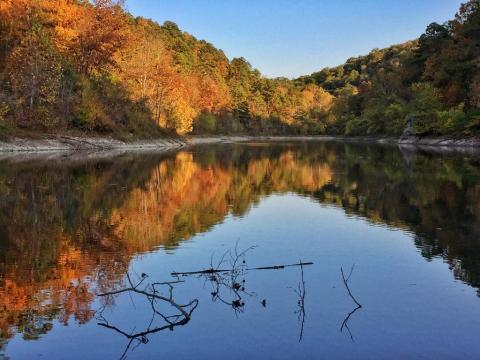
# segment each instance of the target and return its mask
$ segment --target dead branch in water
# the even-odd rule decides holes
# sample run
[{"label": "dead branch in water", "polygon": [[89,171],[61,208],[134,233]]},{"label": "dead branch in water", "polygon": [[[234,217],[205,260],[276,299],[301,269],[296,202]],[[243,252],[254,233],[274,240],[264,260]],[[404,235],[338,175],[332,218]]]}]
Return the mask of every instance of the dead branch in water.
[{"label": "dead branch in water", "polygon": [[[238,241],[234,249],[226,251],[220,258],[220,260],[214,264],[213,254],[210,263],[210,268],[198,271],[180,272],[174,272],[170,274],[173,276],[197,276],[211,285],[212,302],[218,301],[232,308],[236,315],[244,311],[245,303],[246,298],[257,294],[247,291],[246,276],[247,272],[255,270],[273,270],[284,269],[290,267],[301,267],[302,271],[302,282],[304,285],[303,276],[303,267],[314,264],[311,262],[302,262],[291,264],[256,267],[248,267],[246,263],[246,257],[247,253],[256,247],[252,246],[242,251],[238,250]],[[263,299],[262,306],[266,306],[266,299]],[[303,299],[301,303],[303,307]]]},{"label": "dead branch in water", "polygon": [[342,333],[345,328],[348,332],[351,340],[354,342],[354,338],[352,334],[348,325],[348,323],[352,315],[357,311],[362,308],[362,306],[356,299],[353,295],[348,284],[349,281],[352,275],[355,265],[352,265],[348,276],[346,278],[343,269],[343,267],[341,267],[341,273],[343,281],[344,284],[350,297],[356,305],[356,307],[349,313],[347,315],[344,319],[341,325],[340,332],[341,330]]},{"label": "dead branch in water", "polygon": [[[218,262],[216,266],[213,265],[213,254],[210,265],[210,271],[204,272],[196,272],[198,276],[211,284],[212,289],[211,291],[212,301],[218,301],[232,308],[236,315],[244,311],[245,303],[244,298],[248,296],[253,296],[253,293],[247,292],[245,277],[247,271],[246,258],[247,253],[255,248],[255,246],[250,247],[242,251],[239,251],[237,242],[234,249],[225,252]],[[223,266],[228,265],[228,269],[224,271],[218,270]]]},{"label": "dead branch in water", "polygon": [[[217,269],[212,268],[208,269],[196,271],[184,272],[172,272],[171,275],[174,276],[203,275],[208,274],[224,273],[228,273],[233,271],[233,269]],[[289,267],[301,267],[315,264],[312,262],[304,262],[306,263],[299,262],[301,263],[282,265],[277,265],[260,267],[250,268],[245,268],[244,271],[263,270],[274,270],[283,269]]]},{"label": "dead branch in water", "polygon": [[[97,314],[98,325],[113,330],[126,337],[129,341],[125,349],[120,358],[124,359],[133,342],[138,341],[137,346],[148,342],[148,335],[153,334],[168,329],[172,331],[175,327],[185,325],[190,321],[192,313],[197,308],[199,301],[195,299],[184,305],[180,304],[175,301],[173,296],[174,284],[184,282],[180,281],[159,282],[148,284],[141,288],[140,287],[148,277],[146,274],[142,274],[140,279],[135,285],[127,272],[126,277],[130,286],[126,288],[115,291],[98,294],[99,297],[112,297],[124,293],[141,295],[145,297],[150,304],[152,311],[152,316],[148,325],[144,331],[133,333],[129,333],[109,323],[107,319],[103,316],[104,306]],[[157,305],[162,302],[167,303],[179,312],[172,315],[165,314],[157,309]],[[154,327],[153,325],[156,315],[163,319],[164,324]],[[168,296],[160,295],[159,285],[168,287]]]},{"label": "dead branch in water", "polygon": [[[235,248],[227,251],[215,262],[212,254],[209,269],[189,272],[173,272],[174,280],[170,281],[149,283],[147,274],[138,275],[138,281],[133,282],[130,274],[126,274],[127,285],[125,288],[99,294],[98,296],[107,299],[106,304],[113,304],[114,297],[121,294],[140,296],[148,300],[152,311],[152,317],[145,330],[134,332],[135,330],[129,332],[109,323],[107,319],[103,316],[103,312],[107,305],[104,305],[103,309],[97,312],[98,325],[116,332],[128,339],[128,343],[121,357],[125,358],[129,350],[133,351],[136,347],[149,341],[147,336],[167,329],[172,330],[177,326],[185,325],[190,321],[192,313],[198,305],[199,300],[195,299],[184,305],[175,302],[173,294],[176,284],[185,283],[178,277],[193,275],[211,285],[211,291],[212,301],[217,301],[230,307],[237,316],[244,311],[247,296],[256,296],[254,292],[247,291],[246,276],[247,272],[253,270],[271,270],[284,269],[290,267],[301,267],[301,280],[298,284],[298,289],[293,289],[299,296],[296,313],[300,324],[300,341],[302,340],[305,320],[305,291],[304,266],[313,265],[313,262],[301,262],[294,264],[278,265],[249,268],[246,263],[246,254],[255,247],[250,247],[242,251],[238,250],[238,241]],[[169,315],[162,312],[157,307],[160,303],[167,304],[176,309],[175,314]],[[266,298],[260,303],[266,307]],[[158,319],[162,319],[160,325]]]},{"label": "dead branch in water", "polygon": [[305,284],[304,275],[303,263],[301,262],[300,262],[301,274],[301,280],[299,284],[297,289],[294,289],[294,292],[298,295],[299,299],[297,303],[298,308],[295,313],[296,313],[299,321],[301,325],[300,328],[299,342],[301,342],[303,338],[304,327],[306,314],[305,309],[305,304],[306,288]]},{"label": "dead branch in water", "polygon": [[356,299],[353,295],[348,285],[348,282],[353,272],[355,265],[353,265],[347,278],[346,279],[343,270],[342,266],[341,268],[341,272],[343,281],[348,293],[351,298],[360,309],[362,306]]},{"label": "dead branch in water", "polygon": [[263,267],[259,267],[247,269],[248,270],[272,270],[283,269],[289,267],[302,267],[302,272],[303,270],[303,266],[313,265],[315,263],[311,262],[300,262],[295,264],[281,265],[269,266]]}]

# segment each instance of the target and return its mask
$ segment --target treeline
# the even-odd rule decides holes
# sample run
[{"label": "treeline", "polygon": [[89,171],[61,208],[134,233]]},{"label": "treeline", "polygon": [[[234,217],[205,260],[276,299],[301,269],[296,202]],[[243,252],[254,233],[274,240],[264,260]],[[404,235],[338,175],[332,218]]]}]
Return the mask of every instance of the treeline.
[{"label": "treeline", "polygon": [[479,135],[480,128],[480,0],[471,0],[461,6],[454,19],[444,24],[431,23],[418,40],[380,50],[376,49],[366,56],[350,59],[343,65],[333,68],[328,68],[296,80],[299,85],[314,84],[319,85],[335,97],[334,105],[326,127],[327,133],[353,135],[400,135],[405,127],[405,119],[408,114],[413,115],[415,131],[420,135]]},{"label": "treeline", "polygon": [[320,131],[317,120],[327,115],[334,97],[315,84],[299,87],[285,79],[266,79],[243,58],[229,60],[222,51],[181,31],[173,22],[166,22],[162,27],[149,19],[135,18],[126,12],[118,0],[57,0],[0,0],[0,128],[24,128],[36,131],[58,131],[72,129],[121,135],[128,134],[147,136],[169,132],[183,134],[191,132],[256,132],[273,133]]},{"label": "treeline", "polygon": [[182,31],[171,21],[161,26],[150,20],[134,17],[123,9],[121,0],[0,0],[0,135],[10,130],[25,129],[37,132],[83,131],[124,136],[148,137],[171,133],[335,134],[340,135],[399,135],[403,131],[406,114],[413,114],[417,133],[427,135],[453,134],[474,135],[480,131],[480,0],[472,0],[462,6],[454,20],[442,25],[432,23],[418,40],[382,50],[374,50],[367,56],[349,59],[346,64],[294,80],[265,78],[243,58],[229,60],[221,50]]}]

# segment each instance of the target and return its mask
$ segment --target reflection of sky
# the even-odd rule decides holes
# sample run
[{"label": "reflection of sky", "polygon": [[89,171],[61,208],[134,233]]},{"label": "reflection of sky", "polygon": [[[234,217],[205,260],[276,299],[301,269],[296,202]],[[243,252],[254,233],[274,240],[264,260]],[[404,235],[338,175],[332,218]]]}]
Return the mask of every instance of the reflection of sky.
[{"label": "reflection of sky", "polygon": [[205,39],[224,51],[228,57],[244,57],[263,73],[269,76],[279,76],[294,77],[317,71],[323,67],[339,65],[350,57],[366,54],[372,49],[385,47],[417,38],[424,32],[427,25],[435,21],[441,23],[453,18],[462,1],[458,0],[361,0],[328,1],[324,0],[249,0],[235,1],[221,0],[127,0],[127,9],[137,16],[152,18],[162,24],[166,19],[178,23],[181,29],[188,32],[201,39]]},{"label": "reflection of sky", "polygon": [[[246,311],[237,318],[227,306],[209,301],[209,289],[202,280],[190,278],[175,290],[179,301],[186,302],[197,296],[201,302],[189,325],[151,336],[149,344],[140,346],[129,358],[221,359],[252,358],[299,359],[326,358],[366,358],[459,357],[478,358],[480,354],[477,337],[480,326],[480,302],[473,289],[454,280],[447,265],[438,259],[428,262],[419,254],[409,233],[372,224],[362,219],[347,217],[341,209],[323,206],[310,199],[289,194],[269,196],[242,218],[229,217],[210,231],[180,244],[179,248],[168,254],[161,249],[136,258],[131,265],[132,271],[148,273],[156,281],[168,280],[170,271],[189,271],[209,267],[212,252],[218,257],[238,241],[240,248],[258,245],[246,258],[250,266],[272,265],[312,260],[316,265],[304,269],[307,288],[305,332],[303,342],[298,342],[298,324],[295,314],[296,298],[290,286],[296,286],[299,280],[299,269],[251,272],[246,279],[247,289],[256,292],[257,296],[246,299]],[[111,359],[112,346],[118,346],[119,354],[126,342],[124,338],[98,326],[93,321],[83,326],[57,326],[40,341],[22,342],[17,338],[8,344],[9,355],[14,359],[32,357],[41,352],[45,359],[68,350],[70,359],[81,359],[104,355]],[[141,328],[148,306],[142,299],[134,299],[135,308],[128,296],[119,298],[114,312],[106,314],[111,321],[128,329]],[[341,282],[340,267],[348,268],[353,264],[357,264],[349,286],[363,306],[349,321],[356,342],[352,344],[346,334],[338,332],[345,315],[354,307]],[[268,303],[265,309],[259,303],[265,297]]]}]

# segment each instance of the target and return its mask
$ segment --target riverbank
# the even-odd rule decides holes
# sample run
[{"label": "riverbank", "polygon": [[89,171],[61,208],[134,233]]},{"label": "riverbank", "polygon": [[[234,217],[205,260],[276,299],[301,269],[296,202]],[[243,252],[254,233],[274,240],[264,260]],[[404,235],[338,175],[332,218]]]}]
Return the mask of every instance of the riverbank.
[{"label": "riverbank", "polygon": [[183,147],[187,144],[180,139],[168,138],[145,140],[137,140],[129,142],[119,140],[111,138],[93,137],[63,136],[46,136],[38,139],[12,138],[6,141],[0,141],[0,152],[69,152],[114,150],[118,149],[129,150],[136,150],[169,148],[168,149]]},{"label": "riverbank", "polygon": [[443,148],[453,150],[476,150],[480,151],[480,138],[452,138],[444,137],[428,138],[412,137],[400,139],[396,138],[378,137],[357,137],[335,136],[320,135],[318,136],[215,136],[207,137],[203,136],[187,138],[186,141],[188,145],[205,144],[245,142],[263,141],[274,142],[303,141],[332,141],[348,143],[359,143],[391,145],[397,145],[403,147],[436,148],[439,149]]},{"label": "riverbank", "polygon": [[116,151],[147,151],[151,150],[160,151],[173,150],[195,145],[208,144],[235,143],[260,141],[277,142],[300,141],[333,141],[355,143],[371,143],[397,145],[404,147],[423,147],[458,149],[480,149],[480,139],[476,138],[465,139],[441,138],[419,138],[415,137],[404,139],[369,137],[308,136],[194,136],[182,138],[165,138],[144,140],[126,141],[103,137],[57,136],[46,136],[38,139],[15,138],[0,142],[0,153],[4,154],[37,153],[84,153]]},{"label": "riverbank", "polygon": [[133,151],[156,150],[170,150],[189,146],[205,144],[220,144],[262,141],[280,142],[291,141],[325,141],[340,140],[341,138],[326,136],[195,136],[180,138],[166,138],[142,140],[126,141],[111,138],[103,137],[57,136],[52,135],[34,139],[20,138],[14,138],[4,141],[0,141],[0,153],[41,153],[64,152],[85,152],[118,150]]}]

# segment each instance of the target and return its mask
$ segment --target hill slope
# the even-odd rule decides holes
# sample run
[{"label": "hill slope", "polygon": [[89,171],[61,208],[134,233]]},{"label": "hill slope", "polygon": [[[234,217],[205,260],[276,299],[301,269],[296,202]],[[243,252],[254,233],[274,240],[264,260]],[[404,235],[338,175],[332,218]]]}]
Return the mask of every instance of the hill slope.
[{"label": "hill slope", "polygon": [[380,50],[376,49],[366,56],[350,59],[343,65],[330,69],[325,69],[311,75],[302,77],[296,80],[298,85],[313,84],[321,86],[336,97],[332,112],[333,121],[327,128],[327,132],[350,135],[400,135],[405,125],[404,120],[408,113],[413,115],[416,131],[421,135],[478,135],[480,131],[480,1],[472,0],[463,4],[453,20],[441,25],[436,23],[430,24],[418,40]]},{"label": "hill slope", "polygon": [[373,50],[369,55],[350,59],[343,65],[294,80],[265,78],[243,58],[229,60],[221,50],[182,31],[172,21],[161,25],[147,19],[132,17],[116,0],[97,0],[90,2],[78,0],[0,0],[0,133],[8,134],[25,129],[32,132],[72,132],[109,134],[119,137],[153,137],[176,133],[333,134],[362,135],[399,135],[403,131],[405,115],[413,113],[416,130],[422,134],[453,134],[470,135],[478,133],[480,126],[480,1],[472,0],[462,6],[455,19],[443,25],[431,24],[418,40],[380,50]]}]

